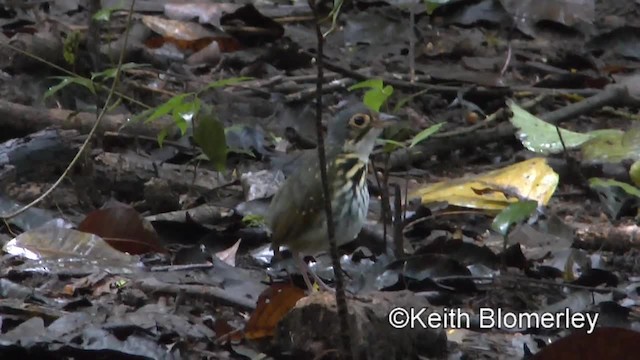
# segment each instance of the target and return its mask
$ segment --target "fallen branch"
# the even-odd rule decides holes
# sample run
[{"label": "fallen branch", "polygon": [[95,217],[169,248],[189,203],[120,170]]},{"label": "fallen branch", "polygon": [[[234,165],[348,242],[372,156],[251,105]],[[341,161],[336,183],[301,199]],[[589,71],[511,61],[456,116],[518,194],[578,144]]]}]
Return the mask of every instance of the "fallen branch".
[{"label": "fallen branch", "polygon": [[[96,113],[80,112],[62,109],[53,109],[37,108],[7,101],[0,99],[0,128],[7,132],[12,131],[26,134],[36,132],[52,126],[67,129],[74,129],[83,134],[89,133],[96,122]],[[98,128],[101,131],[121,131],[134,135],[156,136],[161,129],[172,124],[171,119],[162,119],[146,124],[141,122],[132,124],[130,120],[132,116],[128,114],[117,114],[115,115],[104,115]]]}]

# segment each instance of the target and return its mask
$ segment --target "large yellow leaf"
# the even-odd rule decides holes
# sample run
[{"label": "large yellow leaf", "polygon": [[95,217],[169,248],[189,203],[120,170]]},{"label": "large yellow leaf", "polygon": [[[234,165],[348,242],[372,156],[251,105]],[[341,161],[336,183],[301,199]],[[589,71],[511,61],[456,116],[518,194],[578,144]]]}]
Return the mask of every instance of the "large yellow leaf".
[{"label": "large yellow leaf", "polygon": [[467,178],[450,180],[429,185],[414,191],[409,197],[413,198],[420,197],[423,204],[444,201],[456,206],[492,210],[500,210],[519,199],[527,199],[537,201],[539,205],[546,205],[556,189],[559,177],[547,163],[544,158],[533,158],[504,168],[495,170]]}]

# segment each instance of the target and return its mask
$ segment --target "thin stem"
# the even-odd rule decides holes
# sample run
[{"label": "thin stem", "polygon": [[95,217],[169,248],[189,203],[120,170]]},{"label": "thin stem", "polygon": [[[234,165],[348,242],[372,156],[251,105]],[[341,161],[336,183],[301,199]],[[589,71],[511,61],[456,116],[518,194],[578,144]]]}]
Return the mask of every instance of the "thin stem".
[{"label": "thin stem", "polygon": [[395,253],[396,259],[404,258],[404,249],[403,226],[402,194],[399,184],[393,184],[394,190],[394,209],[393,228],[394,230],[393,239],[395,247]]},{"label": "thin stem", "polygon": [[338,317],[340,322],[340,327],[342,335],[342,354],[344,359],[353,359],[350,335],[350,326],[348,318],[348,309],[345,294],[344,280],[341,267],[335,235],[335,225],[333,222],[333,217],[331,205],[331,200],[327,175],[327,165],[322,125],[322,93],[324,64],[323,63],[324,38],[320,26],[320,20],[316,5],[315,0],[307,0],[314,17],[314,22],[317,40],[317,49],[316,60],[317,70],[316,93],[316,128],[321,178],[324,196],[324,204],[327,221],[327,228],[330,247],[330,254],[332,261],[336,285],[336,291],[335,293]]}]

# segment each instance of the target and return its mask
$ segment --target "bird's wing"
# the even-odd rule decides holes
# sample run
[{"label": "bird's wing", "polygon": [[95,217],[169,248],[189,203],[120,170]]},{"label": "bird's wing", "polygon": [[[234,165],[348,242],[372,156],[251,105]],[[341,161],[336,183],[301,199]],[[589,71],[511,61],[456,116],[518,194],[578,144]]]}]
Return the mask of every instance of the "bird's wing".
[{"label": "bird's wing", "polygon": [[272,240],[274,248],[281,245],[294,246],[304,232],[315,226],[321,226],[325,219],[322,191],[322,185],[320,177],[317,156],[314,152],[307,154],[308,158],[301,162],[301,166],[290,176],[273,198],[268,212],[269,223],[272,233]]}]

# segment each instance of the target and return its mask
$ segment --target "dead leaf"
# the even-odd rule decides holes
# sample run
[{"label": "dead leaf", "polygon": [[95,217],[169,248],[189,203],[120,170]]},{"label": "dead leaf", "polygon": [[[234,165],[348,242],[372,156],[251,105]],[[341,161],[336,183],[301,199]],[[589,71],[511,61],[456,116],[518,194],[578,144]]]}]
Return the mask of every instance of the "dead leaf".
[{"label": "dead leaf", "polygon": [[536,200],[541,205],[546,205],[558,185],[559,177],[547,163],[544,158],[533,158],[502,169],[492,171],[468,178],[440,182],[423,187],[410,194],[410,198],[420,197],[424,204],[428,203],[445,201],[452,205],[464,207],[477,208],[489,210],[500,210],[512,203],[518,201],[518,197],[525,199]]},{"label": "dead leaf", "polygon": [[549,360],[556,359],[560,360],[583,359],[616,359],[620,360],[629,359],[637,359],[640,348],[640,333],[635,331],[621,328],[604,327],[595,329],[592,334],[588,334],[581,332],[577,332],[558,340],[544,348],[533,356],[532,360]]},{"label": "dead leaf", "polygon": [[241,241],[241,239],[237,239],[239,240],[233,245],[227,249],[226,249],[215,254],[216,258],[217,257],[224,262],[231,266],[235,267],[235,260],[238,248]]},{"label": "dead leaf", "polygon": [[110,202],[101,209],[93,211],[87,215],[78,227],[78,231],[84,232],[97,235],[101,237],[110,245],[117,250],[134,255],[151,252],[168,253],[160,243],[158,236],[150,222],[145,219],[131,206],[117,202]]},{"label": "dead leaf", "polygon": [[304,297],[304,291],[299,288],[287,283],[288,284],[273,284],[262,293],[258,299],[256,310],[252,314],[245,328],[245,338],[249,340],[255,340],[273,336],[277,325],[282,318],[293,308],[298,300]]}]

